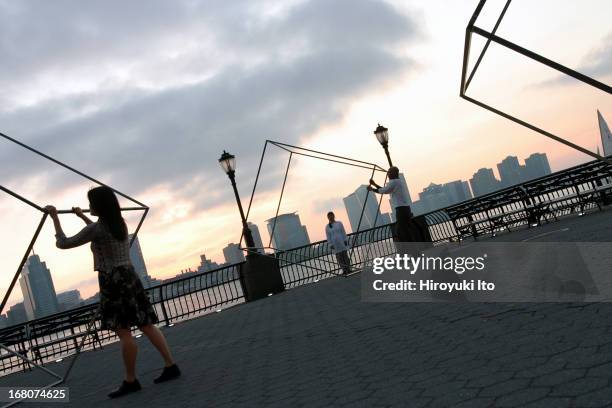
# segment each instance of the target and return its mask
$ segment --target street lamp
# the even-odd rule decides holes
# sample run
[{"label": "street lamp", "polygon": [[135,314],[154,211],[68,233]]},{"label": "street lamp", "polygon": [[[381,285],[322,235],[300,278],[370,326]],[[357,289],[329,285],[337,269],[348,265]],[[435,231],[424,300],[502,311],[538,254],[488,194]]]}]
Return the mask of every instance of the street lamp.
[{"label": "street lamp", "polygon": [[250,251],[254,250],[255,246],[254,240],[251,232],[248,226],[239,195],[236,184],[235,179],[236,161],[234,156],[224,150],[224,151],[218,161],[222,169],[228,176],[231,182],[240,214],[243,228],[243,233],[246,245],[249,250],[247,256],[251,255]]},{"label": "street lamp", "polygon": [[279,293],[284,291],[284,282],[280,270],[280,266],[277,258],[268,256],[256,252],[255,245],[251,230],[248,226],[244,213],[235,180],[236,163],[235,156],[225,151],[218,160],[223,171],[229,176],[232,185],[239,210],[243,227],[243,234],[247,248],[246,262],[240,263],[238,266],[239,279],[245,299],[248,302],[267,297],[271,294]]},{"label": "street lamp", "polygon": [[390,167],[393,166],[391,158],[389,153],[388,146],[388,142],[389,138],[388,133],[388,129],[382,125],[378,124],[377,128],[373,131],[378,141],[382,146],[384,150],[387,157],[388,161]]}]

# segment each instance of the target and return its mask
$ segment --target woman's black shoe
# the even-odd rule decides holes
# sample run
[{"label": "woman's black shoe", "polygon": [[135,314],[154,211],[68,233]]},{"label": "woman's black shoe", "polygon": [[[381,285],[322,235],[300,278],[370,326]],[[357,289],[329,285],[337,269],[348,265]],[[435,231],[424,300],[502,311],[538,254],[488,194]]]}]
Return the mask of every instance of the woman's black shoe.
[{"label": "woman's black shoe", "polygon": [[116,390],[107,395],[111,398],[115,398],[123,396],[141,390],[141,386],[137,379],[133,380],[135,381],[129,382],[124,380],[120,387]]},{"label": "woman's black shoe", "polygon": [[176,364],[172,365],[164,368],[162,373],[158,378],[154,379],[154,383],[158,384],[159,383],[165,382],[179,377],[181,374],[180,370]]}]

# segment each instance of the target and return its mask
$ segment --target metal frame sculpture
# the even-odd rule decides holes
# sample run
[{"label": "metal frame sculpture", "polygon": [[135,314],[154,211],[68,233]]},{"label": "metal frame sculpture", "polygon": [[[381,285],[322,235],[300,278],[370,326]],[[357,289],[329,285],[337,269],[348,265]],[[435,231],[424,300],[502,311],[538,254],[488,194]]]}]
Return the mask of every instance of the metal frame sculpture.
[{"label": "metal frame sculpture", "polygon": [[[257,187],[268,145],[276,147],[290,154],[289,155],[277,206],[274,218],[269,244],[265,248],[276,250],[278,249],[271,246],[276,226],[276,223],[283,197],[292,160],[293,155],[297,155],[311,158],[365,169],[372,170],[372,179],[377,171],[387,173],[386,169],[374,163],[354,159],[311,149],[270,140],[266,140],[264,145],[246,214],[247,222]],[[367,201],[370,192],[367,191],[363,206],[361,212],[356,233],[360,229]],[[375,226],[377,221],[383,196],[381,195],[378,205],[378,210],[374,222]],[[242,250],[251,251],[253,249],[242,247],[243,234],[238,242]],[[352,251],[356,242],[353,240],[350,250]],[[337,275],[346,277],[347,275],[336,274]],[[336,273],[325,271],[331,274]],[[290,260],[285,262],[292,263]]]},{"label": "metal frame sculpture", "polygon": [[[139,221],[130,242],[131,247],[149,211],[149,207],[129,196],[76,169],[13,138],[0,132],[0,137],[62,167],[80,176],[101,186],[106,186],[110,188],[118,195],[136,204],[138,206],[121,208],[121,211],[144,211]],[[42,214],[40,221],[29,244],[23,257],[20,262],[0,305],[0,315],[3,311],[27,260],[42,229],[47,219],[48,215],[44,208],[23,196],[0,184],[0,190],[33,208]],[[74,357],[63,376],[59,375],[34,361],[2,344],[0,344],[0,348],[22,359],[28,363],[39,368],[57,379],[57,380],[45,386],[47,388],[63,383],[67,378],[80,353],[81,349],[84,344],[85,340],[91,332],[98,315],[96,312],[89,323],[86,331],[77,349]],[[73,213],[73,210],[59,210],[58,213],[63,214]],[[10,406],[21,401],[20,400],[5,406]],[[83,212],[89,212],[89,210],[83,210]]]},{"label": "metal frame sculpture", "polygon": [[[505,112],[467,95],[466,93],[489,46],[493,42],[562,73],[609,94],[612,94],[612,87],[594,79],[582,73],[578,72],[496,35],[497,30],[512,0],[507,0],[504,7],[491,32],[476,26],[476,22],[487,0],[480,0],[466,28],[463,62],[460,89],[460,97],[483,108],[545,136],[597,159],[612,164],[612,160],[604,157],[583,147]],[[487,40],[468,77],[468,67],[471,44],[471,37],[473,33],[482,36]]]}]

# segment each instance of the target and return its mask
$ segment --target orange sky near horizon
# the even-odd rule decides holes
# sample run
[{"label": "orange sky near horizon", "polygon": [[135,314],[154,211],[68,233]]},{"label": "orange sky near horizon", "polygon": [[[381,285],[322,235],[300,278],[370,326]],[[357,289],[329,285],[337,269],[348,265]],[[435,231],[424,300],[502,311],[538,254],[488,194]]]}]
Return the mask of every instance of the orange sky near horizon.
[{"label": "orange sky near horizon", "polygon": [[[431,182],[442,183],[458,179],[467,180],[481,167],[493,168],[497,175],[496,164],[508,155],[518,156],[520,161],[535,152],[547,153],[553,172],[591,159],[587,156],[482,109],[460,98],[459,91],[464,29],[477,1],[439,2],[391,1],[399,9],[419,15],[426,28],[426,39],[398,52],[407,54],[417,62],[415,68],[400,78],[391,78],[383,86],[344,103],[342,116],[334,123],[301,136],[301,146],[385,165],[385,157],[372,132],[378,122],[389,128],[391,154],[395,163],[405,175],[413,200],[418,199],[418,193]],[[573,80],[556,84],[556,72],[496,46],[491,46],[468,93],[594,151],[600,143],[596,109],[612,124],[612,97]],[[182,269],[198,267],[200,254],[223,263],[222,247],[240,238],[240,222],[235,202],[231,200],[204,210],[192,201],[178,198],[166,185],[155,185],[136,198],[152,208],[140,234],[140,241],[150,275],[160,279],[174,276]],[[541,20],[550,13],[551,0],[530,8],[520,3],[512,4],[498,34],[571,67],[580,67],[601,41],[610,36],[609,17],[612,13],[612,3],[592,0],[600,12],[591,12],[577,24],[573,24],[573,6],[557,6],[555,18]],[[335,164],[297,158],[291,168],[281,212],[297,211],[313,242],[324,238],[325,208],[335,211],[348,228],[349,224],[341,199],[369,180],[369,170],[353,171]],[[35,248],[51,269],[57,292],[77,287],[86,298],[97,291],[96,275],[91,270],[91,255],[87,246],[67,253],[54,249],[52,227],[48,221]],[[6,287],[37,221],[27,209],[1,198],[0,213],[13,224],[0,233],[1,287]],[[257,224],[266,245],[268,236],[263,220],[273,217],[279,190],[257,194],[250,219]],[[261,143],[245,144],[242,151],[232,151],[238,158],[237,180],[243,203],[247,205],[252,186],[240,182],[255,169],[241,167],[240,153],[261,151]],[[92,184],[76,180],[58,195],[53,202],[86,206],[84,191]],[[39,204],[45,205],[43,178],[26,180],[18,186]],[[227,179],[220,169],[214,174],[208,174],[193,182],[214,195],[211,180]],[[69,215],[62,217],[67,232],[77,232],[81,224]],[[488,9],[483,15],[482,26],[488,29],[496,13]],[[612,82],[611,70],[597,79],[608,84]],[[18,284],[11,298],[11,304],[21,300]],[[216,160],[221,152],[206,152],[205,160]],[[383,211],[389,211],[387,198],[383,202]],[[132,229],[136,221],[131,215],[128,221]],[[266,181],[279,184],[277,175]],[[266,163],[275,169],[283,163]],[[478,52],[472,51],[472,62]]]}]

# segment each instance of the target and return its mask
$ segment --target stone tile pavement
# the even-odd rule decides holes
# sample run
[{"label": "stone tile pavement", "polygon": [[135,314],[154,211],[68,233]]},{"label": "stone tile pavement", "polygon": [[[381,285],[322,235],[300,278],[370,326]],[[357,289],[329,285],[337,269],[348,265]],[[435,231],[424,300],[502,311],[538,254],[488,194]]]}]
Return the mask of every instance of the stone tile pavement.
[{"label": "stone tile pavement", "polygon": [[[68,383],[71,395],[70,404],[43,404],[47,407],[318,407],[335,406],[358,407],[612,407],[612,304],[483,304],[363,303],[360,299],[360,276],[330,279],[163,329],[185,376],[176,381],[154,386],[151,381],[160,371],[161,361],[145,338],[139,338],[138,374],[144,388],[141,392],[118,400],[107,400],[106,393],[121,381],[122,370],[117,343],[81,356]],[[566,240],[570,237],[595,240],[609,236],[612,213],[604,212],[511,234],[513,240],[528,239],[542,233],[548,239]],[[0,386],[41,384],[49,379],[38,371],[0,378]],[[48,367],[61,371],[65,361]]]}]

